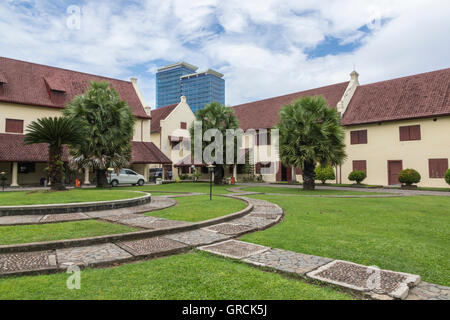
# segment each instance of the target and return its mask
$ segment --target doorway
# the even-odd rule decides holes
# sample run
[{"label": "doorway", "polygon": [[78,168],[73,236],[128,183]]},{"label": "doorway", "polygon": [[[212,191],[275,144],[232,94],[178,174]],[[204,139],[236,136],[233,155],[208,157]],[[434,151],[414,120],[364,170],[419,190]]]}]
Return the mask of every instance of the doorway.
[{"label": "doorway", "polygon": [[391,185],[399,184],[398,177],[399,174],[402,169],[402,160],[388,160],[388,184]]}]

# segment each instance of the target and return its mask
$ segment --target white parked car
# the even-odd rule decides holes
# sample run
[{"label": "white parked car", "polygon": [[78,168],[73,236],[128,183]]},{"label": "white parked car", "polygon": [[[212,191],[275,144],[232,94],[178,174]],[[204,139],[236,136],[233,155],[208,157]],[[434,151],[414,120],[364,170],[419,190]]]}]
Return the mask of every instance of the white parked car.
[{"label": "white parked car", "polygon": [[118,175],[113,171],[108,172],[107,176],[108,182],[109,183],[114,187],[119,185],[120,184],[129,184],[143,186],[145,182],[145,180],[144,176],[137,173],[130,169],[123,168],[125,169],[121,169]]}]

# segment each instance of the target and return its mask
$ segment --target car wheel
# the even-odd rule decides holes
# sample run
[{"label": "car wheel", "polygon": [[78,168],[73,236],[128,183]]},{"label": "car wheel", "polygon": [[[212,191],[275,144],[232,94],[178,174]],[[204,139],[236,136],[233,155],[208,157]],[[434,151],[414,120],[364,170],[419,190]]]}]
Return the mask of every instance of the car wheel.
[{"label": "car wheel", "polygon": [[118,181],[117,180],[113,180],[111,183],[112,187],[114,187],[118,186]]},{"label": "car wheel", "polygon": [[145,185],[144,184],[144,179],[143,181],[142,179],[138,181],[138,185],[141,186]]}]

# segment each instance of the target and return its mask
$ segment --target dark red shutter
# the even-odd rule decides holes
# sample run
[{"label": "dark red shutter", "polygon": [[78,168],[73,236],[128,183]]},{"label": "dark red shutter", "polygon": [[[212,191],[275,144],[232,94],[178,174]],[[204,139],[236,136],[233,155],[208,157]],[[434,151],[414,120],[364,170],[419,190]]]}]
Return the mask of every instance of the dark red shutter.
[{"label": "dark red shutter", "polygon": [[257,162],[259,163],[256,163],[255,168],[255,172],[256,174],[260,174],[261,172],[261,163]]},{"label": "dark red shutter", "polygon": [[444,178],[445,174],[448,169],[448,159],[429,159],[429,177],[432,178]]},{"label": "dark red shutter", "polygon": [[187,123],[185,122],[181,122],[180,125],[181,130],[182,129],[186,129],[187,127]]},{"label": "dark red shutter", "polygon": [[420,125],[413,125],[415,126],[410,126],[409,131],[410,129],[410,140],[421,140],[421,136]]},{"label": "dark red shutter", "polygon": [[352,131],[350,132],[351,140],[351,144],[358,144],[359,139],[358,134],[358,132],[356,131]]},{"label": "dark red shutter", "polygon": [[367,144],[367,130],[363,130],[359,131],[359,143],[362,144]]},{"label": "dark red shutter", "polygon": [[409,135],[409,127],[405,126],[400,126],[399,129],[400,141],[406,141],[410,140]]},{"label": "dark red shutter", "polygon": [[11,133],[23,133],[24,121],[22,120],[10,119],[6,119],[5,131]]},{"label": "dark red shutter", "polygon": [[367,166],[366,165],[366,160],[354,160],[353,163],[353,171],[357,170],[362,171],[366,173]]}]

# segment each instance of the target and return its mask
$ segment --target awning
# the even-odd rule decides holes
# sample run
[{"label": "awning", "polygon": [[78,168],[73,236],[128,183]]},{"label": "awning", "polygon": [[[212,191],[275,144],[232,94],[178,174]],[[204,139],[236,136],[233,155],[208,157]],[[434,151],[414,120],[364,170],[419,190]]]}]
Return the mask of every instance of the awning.
[{"label": "awning", "polygon": [[[48,144],[43,143],[39,144],[35,144],[27,145],[24,144],[24,135],[18,134],[10,134],[2,133],[0,136],[0,162],[48,162]],[[67,149],[64,145],[63,150],[63,156],[62,160],[67,163],[69,154]]]}]

